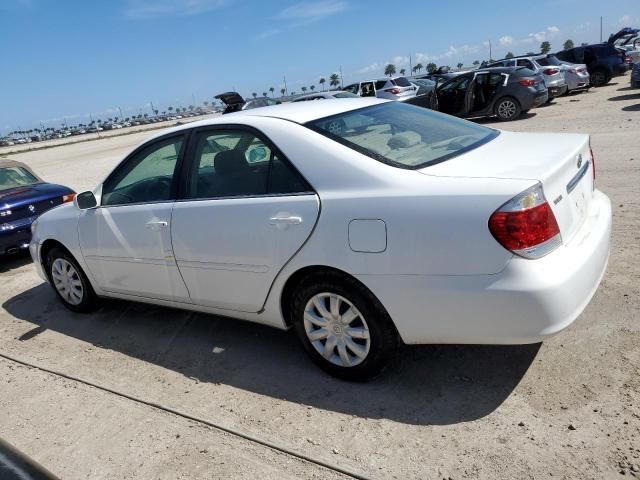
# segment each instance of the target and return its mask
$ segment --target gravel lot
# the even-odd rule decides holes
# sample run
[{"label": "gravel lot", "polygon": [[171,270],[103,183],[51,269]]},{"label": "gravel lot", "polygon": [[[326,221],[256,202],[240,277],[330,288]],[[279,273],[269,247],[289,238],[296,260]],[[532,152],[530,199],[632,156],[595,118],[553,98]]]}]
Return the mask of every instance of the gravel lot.
[{"label": "gravel lot", "polygon": [[[310,363],[292,334],[224,318],[115,301],[89,316],[71,314],[61,306],[48,286],[41,283],[25,256],[0,260],[0,353],[196,417],[371,478],[464,479],[617,478],[623,475],[640,477],[640,113],[640,93],[628,89],[628,76],[596,91],[558,99],[554,104],[532,111],[527,118],[506,124],[481,123],[509,130],[590,133],[597,164],[598,186],[611,197],[614,205],[613,241],[609,268],[601,287],[584,313],[570,328],[541,345],[500,347],[476,346],[424,346],[403,348],[398,362],[370,384],[351,384],[328,377]],[[0,358],[0,435],[62,478],[335,478],[341,474],[191,419],[75,381]],[[48,181],[66,183],[79,191],[93,187],[131,148],[150,134],[146,132],[15,155],[11,157],[29,164]]]}]

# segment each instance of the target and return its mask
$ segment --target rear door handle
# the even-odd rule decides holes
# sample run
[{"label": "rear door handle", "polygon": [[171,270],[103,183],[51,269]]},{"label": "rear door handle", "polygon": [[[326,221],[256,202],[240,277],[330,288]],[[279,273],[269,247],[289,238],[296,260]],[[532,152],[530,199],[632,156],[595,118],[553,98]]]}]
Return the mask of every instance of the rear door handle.
[{"label": "rear door handle", "polygon": [[303,221],[302,217],[298,216],[278,216],[270,218],[270,224],[275,225],[292,225],[301,224]]},{"label": "rear door handle", "polygon": [[168,222],[163,220],[152,220],[146,223],[146,227],[151,229],[158,228],[164,228],[168,227]]}]

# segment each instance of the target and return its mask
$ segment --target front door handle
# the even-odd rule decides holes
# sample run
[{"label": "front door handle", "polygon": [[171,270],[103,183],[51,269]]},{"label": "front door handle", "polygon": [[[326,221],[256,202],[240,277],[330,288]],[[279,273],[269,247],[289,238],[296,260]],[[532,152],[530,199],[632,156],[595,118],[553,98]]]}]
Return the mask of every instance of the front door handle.
[{"label": "front door handle", "polygon": [[278,216],[270,218],[270,224],[275,225],[291,225],[300,224],[304,221],[301,217],[297,216]]},{"label": "front door handle", "polygon": [[163,220],[152,220],[146,223],[147,228],[155,229],[164,228],[168,227],[168,222]]}]

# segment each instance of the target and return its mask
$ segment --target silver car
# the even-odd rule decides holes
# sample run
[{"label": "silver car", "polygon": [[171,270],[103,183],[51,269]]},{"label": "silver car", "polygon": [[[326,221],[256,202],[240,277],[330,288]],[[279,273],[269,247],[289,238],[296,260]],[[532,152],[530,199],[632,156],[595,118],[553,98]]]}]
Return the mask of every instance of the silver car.
[{"label": "silver car", "polygon": [[525,67],[543,76],[545,85],[547,87],[550,101],[554,98],[565,94],[568,90],[568,88],[564,73],[560,67],[546,67],[539,64],[536,60],[536,58],[544,57],[544,55],[537,55],[535,56],[524,56],[501,60],[488,64],[487,67]]},{"label": "silver car", "polygon": [[565,61],[561,61],[553,55],[547,55],[547,56],[536,58],[536,62],[542,66],[549,67],[560,67],[564,73],[565,78],[569,91],[584,90],[590,88],[590,77],[586,64],[575,64]]},{"label": "silver car", "polygon": [[374,97],[392,100],[404,100],[415,96],[417,88],[405,77],[397,77],[393,78],[386,78],[368,81],[364,81],[346,86],[342,90],[356,94],[363,97]]}]

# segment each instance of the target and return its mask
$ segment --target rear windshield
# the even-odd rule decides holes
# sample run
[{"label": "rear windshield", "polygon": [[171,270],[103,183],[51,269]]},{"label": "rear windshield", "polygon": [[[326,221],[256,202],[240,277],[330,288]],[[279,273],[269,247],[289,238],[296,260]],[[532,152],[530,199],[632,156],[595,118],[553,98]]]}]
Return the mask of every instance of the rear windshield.
[{"label": "rear windshield", "polygon": [[38,179],[32,175],[29,171],[21,167],[15,166],[17,167],[12,167],[0,168],[0,191],[27,185],[38,183]]},{"label": "rear windshield", "polygon": [[424,108],[397,102],[388,102],[312,121],[305,125],[310,128],[342,144],[379,161],[402,168],[421,168],[439,163],[473,149],[495,138],[499,133],[492,129]]},{"label": "rear windshield", "polygon": [[410,87],[411,85],[411,83],[404,77],[399,77],[393,80],[394,84],[400,87]]},{"label": "rear windshield", "polygon": [[543,66],[560,66],[562,65],[558,59],[554,56],[548,56],[550,57],[545,57],[536,59],[537,63]]},{"label": "rear windshield", "polygon": [[513,75],[517,77],[536,77],[538,74],[532,70],[525,67],[520,67],[516,69],[515,69],[512,74]]}]

